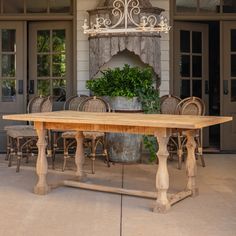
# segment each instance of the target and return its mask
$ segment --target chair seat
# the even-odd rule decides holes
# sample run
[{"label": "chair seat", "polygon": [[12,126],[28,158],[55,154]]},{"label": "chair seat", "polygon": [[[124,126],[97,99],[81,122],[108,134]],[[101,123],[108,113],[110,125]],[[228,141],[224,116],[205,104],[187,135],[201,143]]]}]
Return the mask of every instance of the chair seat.
[{"label": "chair seat", "polygon": [[20,129],[21,128],[13,129],[8,129],[7,131],[7,135],[12,138],[24,137],[27,138],[33,137],[37,137],[37,133],[35,129],[31,126],[29,127],[23,127]]},{"label": "chair seat", "polygon": [[8,131],[6,130],[13,129],[34,129],[34,126],[30,125],[13,125],[9,126],[5,126],[4,129],[4,130]]},{"label": "chair seat", "polygon": [[[96,138],[94,139],[102,137],[105,135],[103,132],[96,132],[90,131],[92,132],[83,132],[85,138],[89,139]],[[76,131],[66,131],[68,132],[64,132],[62,135],[63,138],[75,138],[76,134]]]},{"label": "chair seat", "polygon": [[96,132],[93,131],[89,132],[83,132],[85,138],[89,138],[90,139],[95,138],[93,139],[99,138],[104,136],[106,134],[103,132]]}]

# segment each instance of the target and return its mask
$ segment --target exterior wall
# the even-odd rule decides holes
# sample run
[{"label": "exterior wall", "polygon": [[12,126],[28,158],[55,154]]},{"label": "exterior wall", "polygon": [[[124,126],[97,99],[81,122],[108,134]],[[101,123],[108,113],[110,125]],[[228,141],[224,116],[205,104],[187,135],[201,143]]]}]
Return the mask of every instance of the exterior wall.
[{"label": "exterior wall", "polygon": [[[100,0],[77,0],[77,94],[87,94],[90,92],[86,88],[85,84],[89,77],[89,42],[87,36],[84,35],[81,27],[83,23],[84,18],[88,18],[87,10],[96,8]],[[161,40],[161,78],[160,95],[169,93],[169,34],[163,34]],[[128,63],[131,65],[140,65],[136,58],[132,57],[128,60],[123,54],[119,55],[113,60],[106,65],[106,67],[109,66],[113,67],[116,63],[116,66],[121,66],[126,63]],[[151,0],[151,2],[154,7],[159,7],[165,9],[164,15],[169,19],[169,0]]]}]

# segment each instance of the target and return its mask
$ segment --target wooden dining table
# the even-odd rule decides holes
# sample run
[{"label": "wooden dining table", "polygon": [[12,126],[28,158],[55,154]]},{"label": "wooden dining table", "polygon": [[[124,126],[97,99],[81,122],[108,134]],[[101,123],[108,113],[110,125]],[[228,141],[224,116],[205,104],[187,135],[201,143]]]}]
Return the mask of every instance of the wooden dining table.
[{"label": "wooden dining table", "polygon": [[[77,143],[77,147],[75,157],[75,161],[77,169],[75,175],[77,180],[67,180],[63,181],[63,185],[68,186],[101,191],[151,198],[155,199],[153,211],[162,213],[168,211],[172,205],[189,196],[193,197],[198,195],[198,188],[196,182],[196,165],[195,150],[196,146],[195,137],[197,130],[213,125],[224,123],[232,120],[232,117],[198,116],[176,115],[121,113],[109,113],[69,111],[54,111],[56,112],[41,113],[4,115],[2,119],[22,121],[33,121],[38,135],[38,154],[36,166],[36,172],[38,176],[38,180],[34,188],[34,193],[44,195],[50,192],[51,188],[47,181],[48,163],[47,165],[46,150],[47,145],[46,138],[46,130],[70,130],[77,131],[76,137]],[[109,132],[154,135],[157,140],[159,148],[157,153],[159,164],[157,168],[156,181],[156,192],[151,192],[95,185],[84,182],[85,173],[83,169],[84,159],[85,159],[83,145],[83,131],[90,131]],[[187,138],[187,157],[186,164],[187,182],[186,187],[183,191],[173,194],[168,194],[169,182],[169,177],[167,165],[168,152],[167,145],[173,129],[181,129],[185,134]]]}]

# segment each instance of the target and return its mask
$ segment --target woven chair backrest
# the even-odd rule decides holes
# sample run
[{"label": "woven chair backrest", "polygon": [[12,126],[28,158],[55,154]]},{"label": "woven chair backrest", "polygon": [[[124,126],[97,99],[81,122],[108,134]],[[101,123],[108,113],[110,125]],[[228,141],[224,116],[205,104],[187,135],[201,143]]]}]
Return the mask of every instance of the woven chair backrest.
[{"label": "woven chair backrest", "polygon": [[[202,99],[197,97],[191,96],[193,97],[188,97],[180,101],[176,108],[176,114],[181,114],[185,113],[187,116],[187,113],[190,113],[190,115],[205,115],[205,105]],[[191,105],[187,102],[192,102],[192,105]],[[185,104],[187,103],[188,105]],[[196,107],[198,106],[199,108]]]},{"label": "woven chair backrest", "polygon": [[37,97],[33,97],[29,102],[27,108],[27,113],[37,113],[41,112],[41,105],[42,103],[45,99],[45,97],[41,96],[35,96]]},{"label": "woven chair backrest", "polygon": [[181,100],[180,98],[169,94],[170,95],[165,95],[160,98],[160,110],[162,114],[175,114],[176,108],[178,104]]},{"label": "woven chair backrest", "polygon": [[41,104],[40,108],[40,112],[50,112],[52,111],[53,103],[53,97],[51,96],[49,96],[45,98]]},{"label": "woven chair backrest", "polygon": [[70,110],[74,110],[75,111],[79,110],[80,105],[84,100],[88,98],[88,96],[84,95],[79,95],[81,96],[77,96],[71,99],[69,103],[68,109]]},{"label": "woven chair backrest", "polygon": [[81,111],[90,112],[110,112],[111,110],[110,105],[103,99],[99,97],[93,96],[95,97],[91,97],[87,98],[83,101],[81,103],[79,107],[80,112]]},{"label": "woven chair backrest", "polygon": [[68,110],[69,108],[69,104],[72,99],[78,97],[78,95],[74,95],[76,96],[71,96],[68,98],[66,100],[63,105],[63,110]]},{"label": "woven chair backrest", "polygon": [[202,105],[200,101],[196,99],[190,99],[186,101],[182,106],[180,110],[180,114],[183,115],[202,115],[203,111],[203,109]]}]

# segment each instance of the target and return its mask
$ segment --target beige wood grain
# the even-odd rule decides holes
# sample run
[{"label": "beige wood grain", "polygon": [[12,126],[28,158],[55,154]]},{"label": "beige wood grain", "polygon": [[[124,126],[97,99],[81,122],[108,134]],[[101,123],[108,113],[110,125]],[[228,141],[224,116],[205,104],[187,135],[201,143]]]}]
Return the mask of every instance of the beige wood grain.
[{"label": "beige wood grain", "polygon": [[[225,117],[203,116],[196,116],[174,115],[152,114],[145,114],[123,113],[99,113],[71,111],[55,111],[57,112],[43,113],[22,114],[8,115],[3,116],[3,119],[15,120],[24,121],[30,121],[66,124],[86,124],[93,125],[92,130],[97,131],[101,131],[96,129],[94,125],[107,125],[135,127],[149,128],[159,128],[163,127],[168,128],[196,129],[203,128],[209,126],[231,121],[233,117]],[[141,134],[144,131],[140,131]]]}]

